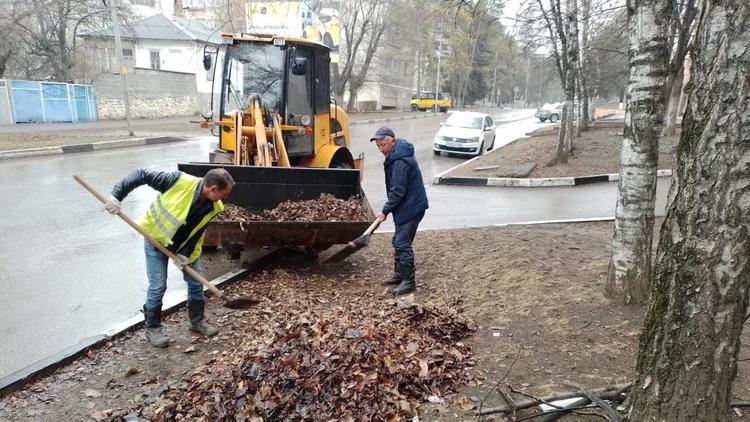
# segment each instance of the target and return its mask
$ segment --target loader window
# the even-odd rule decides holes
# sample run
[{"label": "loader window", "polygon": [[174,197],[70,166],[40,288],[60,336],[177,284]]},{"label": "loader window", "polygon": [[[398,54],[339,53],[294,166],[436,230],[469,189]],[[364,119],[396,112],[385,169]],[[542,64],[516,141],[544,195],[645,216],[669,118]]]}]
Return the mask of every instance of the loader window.
[{"label": "loader window", "polygon": [[227,49],[227,60],[224,87],[222,94],[222,115],[226,115],[231,110],[243,110],[247,107],[249,95],[258,94],[266,107],[273,112],[278,113],[281,105],[282,81],[284,62],[284,52],[277,46],[260,43],[242,43],[231,46]]},{"label": "loader window", "polygon": [[[313,63],[312,50],[298,45],[290,55],[287,76],[286,111],[285,122],[290,125],[312,127],[314,115],[312,97],[311,75],[313,71]],[[314,139],[312,134],[304,131],[300,133],[289,133],[285,135],[285,146],[290,157],[300,157],[312,155],[314,151]],[[306,58],[308,63],[306,75],[295,75],[292,70],[292,61],[299,58]]]}]

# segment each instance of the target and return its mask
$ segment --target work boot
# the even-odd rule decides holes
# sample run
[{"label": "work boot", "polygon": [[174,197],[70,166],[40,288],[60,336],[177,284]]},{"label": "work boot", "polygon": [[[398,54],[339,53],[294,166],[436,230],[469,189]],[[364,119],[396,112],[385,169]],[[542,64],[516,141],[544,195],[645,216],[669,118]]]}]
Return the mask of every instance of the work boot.
[{"label": "work boot", "polygon": [[394,272],[386,279],[382,282],[383,285],[388,286],[395,286],[401,283],[402,279],[402,278],[398,271],[398,264],[394,262]]},{"label": "work boot", "polygon": [[214,336],[218,333],[218,329],[206,322],[204,313],[205,303],[204,301],[195,301],[193,302],[188,302],[187,305],[190,323],[190,330],[196,332],[200,333],[208,337]]},{"label": "work boot", "polygon": [[161,326],[161,308],[149,309],[144,305],[143,310],[145,321],[145,326],[149,342],[153,347],[162,348],[169,346],[169,339],[163,332]]},{"label": "work boot", "polygon": [[397,268],[402,280],[392,291],[395,295],[403,295],[414,292],[416,290],[415,275],[415,270],[413,266],[406,265],[402,264],[398,264]]}]

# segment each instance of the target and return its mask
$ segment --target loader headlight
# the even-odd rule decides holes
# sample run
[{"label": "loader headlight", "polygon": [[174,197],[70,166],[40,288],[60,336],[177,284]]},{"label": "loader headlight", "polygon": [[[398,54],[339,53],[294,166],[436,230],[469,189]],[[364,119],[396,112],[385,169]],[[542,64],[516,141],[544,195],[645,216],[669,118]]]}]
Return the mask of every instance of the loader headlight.
[{"label": "loader headlight", "polygon": [[304,126],[310,126],[312,122],[311,117],[308,115],[302,115],[300,118],[300,123]]},{"label": "loader headlight", "polygon": [[213,110],[209,109],[203,109],[205,110],[201,111],[201,116],[206,120],[211,120],[213,116]]}]

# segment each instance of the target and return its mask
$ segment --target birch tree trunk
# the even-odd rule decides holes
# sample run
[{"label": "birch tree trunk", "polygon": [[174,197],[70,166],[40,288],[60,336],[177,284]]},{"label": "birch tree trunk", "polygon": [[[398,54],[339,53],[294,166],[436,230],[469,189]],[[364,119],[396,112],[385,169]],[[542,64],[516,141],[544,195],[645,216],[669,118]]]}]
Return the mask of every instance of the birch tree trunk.
[{"label": "birch tree trunk", "polygon": [[647,299],[648,286],[651,278],[651,264],[658,157],[658,142],[663,122],[666,98],[665,88],[670,48],[668,38],[671,0],[630,0],[628,9],[630,48],[629,53],[630,67],[624,133],[620,159],[618,197],[616,208],[612,252],[605,291],[607,297],[624,304],[643,304]]},{"label": "birch tree trunk", "polygon": [[745,0],[703,0],[697,35],[693,49],[693,75],[669,201],[669,209],[662,229],[651,300],[640,342],[636,376],[629,415],[630,421],[730,421],[731,384],[736,374],[740,339],[747,308],[750,283],[750,78],[750,4]]},{"label": "birch tree trunk", "polygon": [[582,24],[580,64],[581,71],[579,75],[580,86],[579,91],[579,112],[578,125],[579,131],[586,131],[589,129],[590,113],[588,80],[590,43],[589,37],[590,31],[591,0],[581,0],[581,7],[582,11],[581,18]]},{"label": "birch tree trunk", "polygon": [[679,104],[683,87],[684,71],[684,65],[680,70],[673,82],[671,92],[669,96],[664,128],[663,135],[668,136],[674,135],[675,131]]},{"label": "birch tree trunk", "polygon": [[558,136],[555,163],[567,163],[573,149],[574,125],[574,115],[573,110],[576,88],[576,72],[578,68],[578,35],[577,12],[577,0],[567,0],[567,51],[565,52],[567,56],[567,66],[565,70],[565,79],[564,90],[565,98],[562,115],[560,130]]}]

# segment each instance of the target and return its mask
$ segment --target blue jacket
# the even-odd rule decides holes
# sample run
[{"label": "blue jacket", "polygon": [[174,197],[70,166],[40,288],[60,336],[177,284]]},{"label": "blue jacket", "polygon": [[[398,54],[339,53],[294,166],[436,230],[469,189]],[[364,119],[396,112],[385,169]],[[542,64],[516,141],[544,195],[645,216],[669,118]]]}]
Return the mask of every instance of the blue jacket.
[{"label": "blue jacket", "polygon": [[384,161],[384,165],[387,199],[382,211],[386,215],[393,213],[393,219],[396,224],[403,224],[411,220],[428,208],[428,201],[420,169],[414,156],[414,146],[403,139],[397,139],[393,149]]}]

